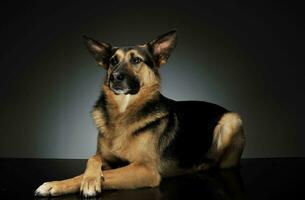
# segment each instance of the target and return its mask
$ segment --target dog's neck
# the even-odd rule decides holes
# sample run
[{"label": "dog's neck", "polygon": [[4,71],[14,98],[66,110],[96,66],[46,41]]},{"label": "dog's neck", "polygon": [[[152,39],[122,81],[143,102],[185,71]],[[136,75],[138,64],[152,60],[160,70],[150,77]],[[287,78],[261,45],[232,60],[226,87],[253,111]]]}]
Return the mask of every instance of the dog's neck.
[{"label": "dog's neck", "polygon": [[122,99],[117,101],[119,109],[119,113],[120,111],[121,113],[125,111],[127,107],[130,102],[130,99],[131,95],[129,94],[125,95],[123,95]]},{"label": "dog's neck", "polygon": [[104,85],[103,86],[103,92],[107,100],[107,105],[108,109],[112,111],[115,115],[117,115],[125,113],[135,112],[139,109],[147,102],[151,99],[153,99],[157,97],[160,93],[159,94],[160,85],[158,84],[153,84],[155,85],[141,87],[140,91],[136,94],[134,95],[128,94],[124,94],[116,95],[108,86]]}]

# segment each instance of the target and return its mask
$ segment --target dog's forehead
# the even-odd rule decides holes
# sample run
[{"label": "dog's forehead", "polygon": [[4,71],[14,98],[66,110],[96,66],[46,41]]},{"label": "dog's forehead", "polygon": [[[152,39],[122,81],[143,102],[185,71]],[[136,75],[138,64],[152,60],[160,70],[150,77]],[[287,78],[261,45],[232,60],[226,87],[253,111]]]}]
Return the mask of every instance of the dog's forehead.
[{"label": "dog's forehead", "polygon": [[143,45],[141,46],[132,46],[118,47],[115,52],[114,54],[117,55],[121,56],[119,57],[124,57],[130,55],[135,55],[140,56],[144,58],[147,56],[147,50],[145,46]]}]

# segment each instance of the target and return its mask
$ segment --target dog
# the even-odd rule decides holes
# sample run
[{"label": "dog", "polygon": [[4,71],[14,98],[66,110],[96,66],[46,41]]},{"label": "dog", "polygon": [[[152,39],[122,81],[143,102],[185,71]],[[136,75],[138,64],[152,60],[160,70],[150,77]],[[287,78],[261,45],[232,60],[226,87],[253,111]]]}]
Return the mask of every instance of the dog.
[{"label": "dog", "polygon": [[98,130],[96,154],[88,159],[85,173],[67,180],[47,182],[43,183],[34,193],[38,196],[57,196],[65,194],[80,192],[85,197],[97,196],[102,190],[115,189],[132,189],[158,186],[163,177],[176,176],[216,168],[222,169],[239,166],[241,155],[245,146],[245,139],[241,117],[236,113],[215,104],[201,101],[184,101],[178,102],[165,97],[160,92],[160,76],[159,72],[160,66],[166,63],[177,42],[177,33],[174,29],[145,44],[134,46],[118,47],[84,36],[85,44],[97,63],[107,71],[100,96],[93,108],[92,115]]}]

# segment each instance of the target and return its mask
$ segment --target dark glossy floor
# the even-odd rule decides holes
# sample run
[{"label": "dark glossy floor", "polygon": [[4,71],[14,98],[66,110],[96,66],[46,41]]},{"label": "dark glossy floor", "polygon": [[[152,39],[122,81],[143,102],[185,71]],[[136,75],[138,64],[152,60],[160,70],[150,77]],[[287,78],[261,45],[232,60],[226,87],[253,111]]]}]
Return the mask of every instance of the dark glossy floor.
[{"label": "dark glossy floor", "polygon": [[[242,167],[237,170],[212,171],[188,176],[164,179],[159,188],[118,191],[104,191],[101,196],[95,199],[112,200],[125,199],[134,200],[143,199],[147,200],[154,199],[219,199],[283,199],[303,199],[305,191],[305,159],[301,158],[295,159],[246,159],[242,160]],[[0,182],[0,199],[35,199],[33,192],[43,181],[54,180],[69,178],[82,172],[85,167],[85,160],[34,159],[6,159],[2,158],[0,161],[1,177]],[[81,199],[78,194],[74,194],[50,199]],[[48,199],[50,198],[39,198],[42,199]]]}]

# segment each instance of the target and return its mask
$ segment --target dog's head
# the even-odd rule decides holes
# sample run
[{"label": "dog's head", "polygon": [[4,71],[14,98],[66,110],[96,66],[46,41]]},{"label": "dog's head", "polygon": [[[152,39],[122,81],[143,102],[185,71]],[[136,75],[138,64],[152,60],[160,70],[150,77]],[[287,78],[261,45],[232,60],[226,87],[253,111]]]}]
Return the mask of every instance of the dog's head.
[{"label": "dog's head", "polygon": [[159,83],[159,69],[160,65],[165,64],[176,44],[177,36],[176,31],[170,31],[143,45],[130,46],[124,47],[114,47],[107,43],[101,42],[86,36],[84,36],[86,46],[93,56],[99,65],[107,70],[107,74],[105,84],[107,86],[116,94],[137,94],[142,87],[148,87]]}]

